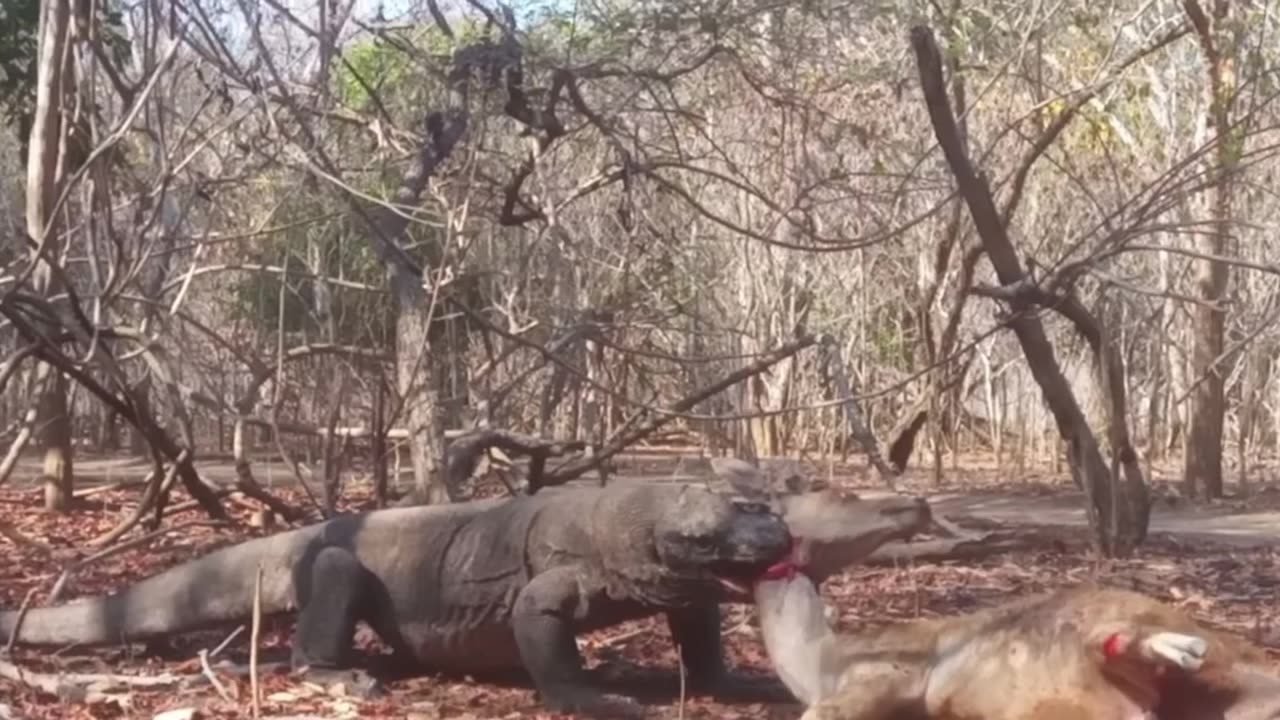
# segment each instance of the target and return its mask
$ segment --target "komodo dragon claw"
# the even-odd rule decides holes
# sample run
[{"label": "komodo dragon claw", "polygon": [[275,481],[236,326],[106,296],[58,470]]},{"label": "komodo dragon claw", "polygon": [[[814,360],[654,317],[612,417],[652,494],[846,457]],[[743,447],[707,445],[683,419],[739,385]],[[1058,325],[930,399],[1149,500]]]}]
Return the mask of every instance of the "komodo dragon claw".
[{"label": "komodo dragon claw", "polygon": [[594,718],[601,720],[640,720],[648,715],[645,706],[631,698],[613,694],[599,693],[587,690],[577,690],[567,692],[557,693],[555,699],[549,699],[543,696],[543,704],[556,712],[573,714],[581,717]]},{"label": "komodo dragon claw", "polygon": [[344,695],[366,700],[384,697],[388,694],[386,687],[381,681],[369,673],[359,669],[315,668],[305,668],[305,674],[299,678],[323,686],[330,691],[340,686]]}]

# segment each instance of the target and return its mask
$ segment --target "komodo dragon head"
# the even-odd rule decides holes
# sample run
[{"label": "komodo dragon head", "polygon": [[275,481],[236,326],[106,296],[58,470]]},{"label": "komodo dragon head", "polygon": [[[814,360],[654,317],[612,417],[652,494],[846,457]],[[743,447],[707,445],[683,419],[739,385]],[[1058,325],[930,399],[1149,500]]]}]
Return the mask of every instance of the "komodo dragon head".
[{"label": "komodo dragon head", "polygon": [[783,567],[772,568],[771,572],[802,571],[818,585],[829,577],[863,561],[883,545],[894,540],[905,540],[928,529],[932,522],[931,510],[924,499],[890,492],[868,492],[861,494],[833,486],[817,491],[812,481],[801,476],[787,476],[784,483],[752,464],[737,458],[718,458],[711,463],[719,485],[731,487],[731,492],[769,502],[777,513],[783,517],[795,542],[793,550]]},{"label": "komodo dragon head", "polygon": [[750,601],[752,583],[771,565],[787,557],[792,545],[790,533],[784,521],[765,504],[728,496],[695,486],[684,486],[669,505],[655,512],[652,528],[652,548],[662,569],[664,584],[681,587],[682,593]]},{"label": "komodo dragon head", "polygon": [[[772,503],[755,501],[690,485],[684,487],[640,490],[651,501],[640,515],[651,517],[651,523],[641,522],[620,533],[620,518],[637,518],[635,495],[627,505],[633,512],[601,515],[612,518],[613,527],[596,527],[597,538],[608,538],[606,556],[634,559],[630,563],[608,563],[618,579],[626,578],[632,595],[648,595],[657,602],[657,593],[720,601],[751,602],[751,587],[771,568],[783,562],[799,568],[818,583],[860,561],[890,540],[907,538],[928,528],[932,516],[925,500],[893,494],[875,497],[834,490],[787,495]],[[634,562],[637,551],[650,555],[650,561]]]}]

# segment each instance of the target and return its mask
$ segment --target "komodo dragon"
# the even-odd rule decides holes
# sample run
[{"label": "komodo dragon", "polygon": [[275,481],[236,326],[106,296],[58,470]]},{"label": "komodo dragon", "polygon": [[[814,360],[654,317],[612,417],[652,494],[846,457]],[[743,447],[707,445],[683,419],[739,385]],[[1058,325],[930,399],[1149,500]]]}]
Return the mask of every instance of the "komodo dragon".
[{"label": "komodo dragon", "polygon": [[[251,615],[256,567],[264,568],[261,596],[263,614],[298,612],[292,664],[318,674],[353,667],[352,644],[357,621],[365,621],[399,658],[407,658],[414,669],[477,673],[524,668],[547,706],[558,711],[595,713],[620,707],[588,684],[574,634],[664,612],[693,686],[713,684],[723,671],[718,602],[750,602],[750,582],[790,550],[788,525],[765,505],[730,498],[697,485],[638,483],[595,488],[547,488],[536,495],[435,506],[387,509],[339,517],[311,526],[217,550],[109,595],[28,611],[15,638],[24,645],[112,644],[195,630],[245,619]],[[928,515],[924,501],[899,497],[860,503],[854,498],[843,501],[847,518],[883,543],[903,527],[917,528]],[[790,507],[801,529],[813,499],[789,498],[778,507],[784,517]],[[12,634],[18,613],[0,612],[0,639]]]}]

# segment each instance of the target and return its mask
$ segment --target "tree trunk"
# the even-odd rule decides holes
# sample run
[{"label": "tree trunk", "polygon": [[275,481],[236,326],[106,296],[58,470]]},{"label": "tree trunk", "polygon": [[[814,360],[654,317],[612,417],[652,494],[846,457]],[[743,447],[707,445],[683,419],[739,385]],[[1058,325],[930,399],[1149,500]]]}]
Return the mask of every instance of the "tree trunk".
[{"label": "tree trunk", "polygon": [[[1145,484],[1128,439],[1125,409],[1123,362],[1106,337],[1105,329],[1072,295],[1054,296],[1028,279],[986,181],[973,166],[962,145],[945,86],[940,53],[931,31],[923,25],[911,30],[911,41],[916,55],[923,92],[934,131],[1002,287],[984,293],[1008,302],[1011,317],[1005,323],[1013,330],[1044,399],[1053,414],[1062,440],[1066,445],[1072,474],[1088,497],[1087,511],[1100,552],[1109,556],[1128,556],[1145,537],[1150,508],[1140,492],[1132,492],[1135,483],[1145,490]],[[1036,311],[1038,307],[1051,307],[1066,316],[1091,345],[1108,379],[1108,396],[1113,407],[1111,433],[1115,462],[1110,468],[1062,370]],[[1122,487],[1115,476],[1123,469],[1126,483]]]},{"label": "tree trunk", "polygon": [[1242,379],[1238,426],[1237,458],[1239,490],[1242,495],[1247,493],[1249,488],[1249,461],[1253,439],[1261,411],[1263,390],[1270,383],[1274,353],[1270,344],[1255,342],[1245,354],[1246,369]]},{"label": "tree trunk", "polygon": [[382,377],[374,377],[372,415],[370,420],[371,436],[370,449],[371,453],[372,473],[375,501],[378,508],[388,507],[388,483],[387,450],[385,420],[385,403],[386,389]]},{"label": "tree trunk", "polygon": [[429,336],[430,308],[411,294],[397,292],[396,353],[396,370],[398,394],[403,404],[403,415],[408,436],[407,442],[414,479],[414,493],[432,504],[446,502],[451,498],[443,482],[433,482],[439,476],[438,463],[443,451],[443,433],[438,419],[439,397],[437,379],[439,363],[432,356]]},{"label": "tree trunk", "polygon": [[[1179,446],[1186,431],[1186,407],[1176,399],[1183,396],[1187,385],[1187,362],[1184,337],[1171,342],[1166,338],[1184,327],[1178,320],[1178,310],[1171,297],[1162,302],[1161,321],[1164,332],[1160,333],[1168,384],[1162,398],[1164,409],[1165,431],[1158,440],[1161,448],[1160,457],[1166,457]],[[1162,292],[1168,293],[1173,289],[1171,261],[1168,253],[1160,253],[1159,261]]]},{"label": "tree trunk", "polygon": [[37,371],[41,376],[38,389],[39,401],[37,432],[37,442],[43,454],[41,478],[44,490],[44,508],[50,511],[65,511],[70,508],[73,497],[73,457],[70,412],[68,401],[68,383],[64,375],[42,363]]},{"label": "tree trunk", "polygon": [[1228,253],[1231,236],[1233,190],[1232,181],[1242,150],[1243,136],[1232,125],[1231,105],[1234,92],[1233,43],[1224,26],[1230,6],[1228,2],[1214,2],[1211,16],[1206,16],[1197,0],[1184,0],[1184,8],[1198,36],[1207,72],[1208,125],[1213,128],[1216,146],[1208,169],[1212,182],[1209,199],[1213,226],[1212,232],[1197,235],[1197,249],[1204,257],[1195,261],[1197,272],[1197,294],[1204,302],[1192,308],[1193,344],[1191,355],[1194,387],[1190,399],[1190,414],[1184,452],[1183,482],[1187,496],[1221,497],[1223,493],[1222,455],[1225,408],[1225,369],[1219,361],[1224,349],[1225,308],[1220,304],[1225,301],[1229,277],[1229,265],[1217,259]]},{"label": "tree trunk", "polygon": [[[38,292],[51,295],[59,291],[49,262],[59,256],[60,236],[54,204],[65,177],[64,161],[67,155],[67,129],[61,108],[73,95],[75,82],[70,52],[67,47],[71,15],[70,0],[46,0],[41,7],[36,105],[28,147],[26,189],[26,224],[28,234],[44,252],[33,251],[32,261],[37,265],[33,278]],[[67,510],[71,501],[72,469],[71,419],[67,399],[68,384],[61,374],[41,362],[37,367],[39,399],[38,441],[44,452],[45,507],[50,510]]]},{"label": "tree trunk", "polygon": [[[100,422],[97,429],[96,444],[100,452],[109,453],[118,451],[120,447],[120,431],[118,415],[113,409],[103,407],[101,414]],[[219,419],[219,428],[222,423]]]}]

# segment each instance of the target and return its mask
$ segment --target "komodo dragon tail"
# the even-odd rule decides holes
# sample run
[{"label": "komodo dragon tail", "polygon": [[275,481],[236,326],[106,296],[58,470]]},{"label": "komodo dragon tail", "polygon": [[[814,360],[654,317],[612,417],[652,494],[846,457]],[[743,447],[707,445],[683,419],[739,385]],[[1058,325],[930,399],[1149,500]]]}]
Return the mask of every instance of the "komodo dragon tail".
[{"label": "komodo dragon tail", "polygon": [[[263,568],[261,598],[263,615],[291,610],[295,602],[291,568],[318,529],[314,526],[233,545],[175,567],[106,596],[87,598],[56,606],[28,609],[19,628],[16,642],[39,645],[96,645],[121,643],[178,632],[190,631],[251,616],[256,572],[260,561]],[[18,611],[0,612],[0,642],[8,641],[18,620]]]}]

